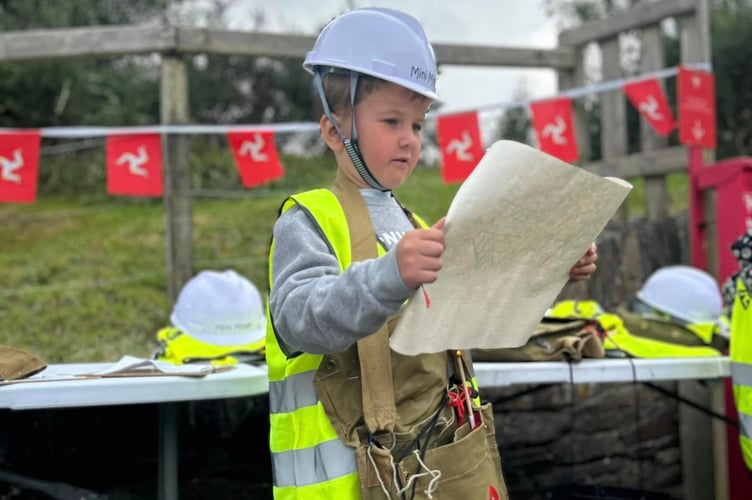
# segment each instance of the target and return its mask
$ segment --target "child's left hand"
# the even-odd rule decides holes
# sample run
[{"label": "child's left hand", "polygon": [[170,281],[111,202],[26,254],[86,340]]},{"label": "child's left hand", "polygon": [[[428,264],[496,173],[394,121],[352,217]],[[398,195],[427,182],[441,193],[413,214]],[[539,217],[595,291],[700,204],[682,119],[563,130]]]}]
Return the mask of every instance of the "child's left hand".
[{"label": "child's left hand", "polygon": [[597,267],[595,262],[598,260],[597,247],[595,243],[592,243],[586,252],[575,264],[571,269],[569,273],[570,279],[579,281],[580,280],[588,280]]}]

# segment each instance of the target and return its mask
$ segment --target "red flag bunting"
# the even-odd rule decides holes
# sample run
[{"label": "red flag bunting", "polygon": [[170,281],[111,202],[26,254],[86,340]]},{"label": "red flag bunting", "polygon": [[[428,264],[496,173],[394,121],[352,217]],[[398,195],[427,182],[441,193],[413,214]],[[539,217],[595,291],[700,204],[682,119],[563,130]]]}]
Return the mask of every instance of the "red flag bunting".
[{"label": "red flag bunting", "polygon": [[233,153],[242,184],[246,188],[251,188],[284,177],[284,170],[279,158],[275,144],[273,131],[262,131],[258,132],[231,132],[226,135]]},{"label": "red flag bunting", "polygon": [[657,79],[648,79],[625,84],[623,90],[632,104],[659,135],[667,136],[675,127],[675,122],[668,101],[664,92]]},{"label": "red flag bunting", "polygon": [[31,203],[35,201],[38,182],[40,135],[39,130],[18,132],[0,133],[0,202],[17,203]]},{"label": "red flag bunting", "polygon": [[678,91],[679,141],[684,144],[700,146],[710,149],[716,148],[716,120],[714,75],[708,72],[680,67],[678,77]]},{"label": "red flag bunting", "polygon": [[578,158],[578,151],[574,127],[571,99],[567,97],[531,103],[532,122],[535,129],[540,149],[545,152],[566,162],[575,162]]},{"label": "red flag bunting", "polygon": [[114,195],[139,196],[162,196],[163,189],[161,139],[159,134],[141,134],[139,135],[111,135],[106,137],[107,193]]},{"label": "red flag bunting", "polygon": [[443,171],[443,178],[445,183],[460,182],[468,177],[482,157],[484,152],[478,121],[477,111],[460,114],[438,116],[437,123],[438,140],[442,155]]}]

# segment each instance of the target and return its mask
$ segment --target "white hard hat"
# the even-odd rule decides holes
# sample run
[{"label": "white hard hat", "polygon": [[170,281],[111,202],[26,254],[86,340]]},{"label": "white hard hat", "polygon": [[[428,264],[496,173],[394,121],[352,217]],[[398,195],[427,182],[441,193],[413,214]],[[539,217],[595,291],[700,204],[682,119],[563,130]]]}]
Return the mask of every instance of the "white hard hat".
[{"label": "white hard hat", "polygon": [[261,296],[255,286],[248,280],[232,270],[218,271],[205,270],[199,273],[187,282],[182,289],[174,306],[170,319],[173,325],[184,333],[198,340],[209,344],[234,346],[256,342],[265,336],[266,320]]},{"label": "white hard hat", "polygon": [[342,140],[346,151],[364,182],[373,189],[388,191],[372,174],[360,152],[355,114],[351,114],[351,128],[350,137],[346,136],[331,112],[323,86],[324,74],[339,73],[350,75],[350,106],[354,110],[357,85],[360,75],[367,75],[390,82],[413,91],[433,101],[437,101],[436,88],[437,65],[434,52],[420,23],[414,18],[400,11],[384,8],[358,8],[345,12],[328,23],[320,33],[311,51],[307,53],[303,67],[314,75],[314,84],[325,114]]},{"label": "white hard hat", "polygon": [[711,275],[704,271],[694,267],[678,265],[660,268],[650,275],[636,295],[639,300],[657,310],[668,314],[689,323],[701,323],[717,321],[722,311],[722,299],[717,282]]},{"label": "white hard hat", "polygon": [[391,82],[411,90],[432,100],[436,100],[436,82],[437,68],[434,52],[420,23],[413,17],[397,10],[382,8],[359,8],[345,12],[326,25],[319,35],[312,49],[307,55],[303,65],[306,70],[314,74],[318,68],[338,68],[368,75]]}]

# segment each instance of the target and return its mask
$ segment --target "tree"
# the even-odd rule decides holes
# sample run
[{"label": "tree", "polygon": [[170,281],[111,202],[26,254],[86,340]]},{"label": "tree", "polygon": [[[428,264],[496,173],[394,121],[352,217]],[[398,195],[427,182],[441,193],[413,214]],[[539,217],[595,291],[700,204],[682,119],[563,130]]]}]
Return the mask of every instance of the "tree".
[{"label": "tree", "polygon": [[[158,71],[153,63],[149,64],[144,58],[126,57],[106,60],[87,59],[25,62],[0,66],[0,125],[11,127],[33,127],[87,123],[100,125],[121,124],[145,124],[158,117]],[[93,0],[78,0],[74,2],[46,2],[39,0],[0,0],[0,30],[9,31],[97,25],[128,24],[142,22],[162,16],[169,5],[175,3],[168,0],[134,0],[129,2]]]},{"label": "tree", "polygon": [[[504,111],[499,127],[499,134],[501,139],[507,139],[529,144],[532,143],[531,130],[531,120],[525,106],[515,106]],[[515,90],[514,97],[514,102],[519,102],[529,98],[524,81],[522,81]]]},{"label": "tree", "polygon": [[752,33],[749,28],[752,22],[752,0],[714,0],[711,16],[711,26],[713,65],[716,81],[717,131],[718,143],[717,156],[721,158],[752,153],[752,76],[748,70],[752,64]]},{"label": "tree", "polygon": [[[116,58],[64,60],[5,64],[0,68],[0,127],[32,127],[70,125],[140,125],[157,123],[159,119],[159,58],[147,56],[127,56]],[[265,57],[217,56],[198,55],[189,59],[190,105],[195,121],[203,123],[259,123],[310,119],[313,107],[309,81],[299,60],[278,60]],[[0,29],[13,31],[78,26],[112,25],[162,21],[175,25],[198,25],[223,29],[229,0],[196,1],[186,0],[77,0],[73,2],[44,2],[40,0],[0,0]],[[263,17],[259,17],[256,29],[263,28]]]},{"label": "tree", "polygon": [[585,22],[604,18],[614,13],[637,5],[642,0],[544,0],[543,4],[549,17],[558,18],[561,27],[568,27],[577,25]]}]

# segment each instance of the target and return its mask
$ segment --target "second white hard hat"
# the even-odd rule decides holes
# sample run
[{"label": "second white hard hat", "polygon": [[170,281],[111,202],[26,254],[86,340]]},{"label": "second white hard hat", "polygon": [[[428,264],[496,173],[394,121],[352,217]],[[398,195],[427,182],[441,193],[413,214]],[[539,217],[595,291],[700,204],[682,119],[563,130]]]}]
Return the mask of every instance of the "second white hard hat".
[{"label": "second white hard hat", "polygon": [[656,310],[663,312],[689,323],[701,323],[717,321],[722,311],[722,299],[717,282],[711,275],[700,269],[689,266],[678,265],[660,268],[650,275],[636,295],[638,299]]},{"label": "second white hard hat", "polygon": [[233,270],[217,271],[204,270],[199,273],[187,282],[181,290],[170,317],[171,323],[184,333],[196,339],[210,344],[234,346],[256,342],[264,338],[266,330],[266,321],[262,298],[255,286],[248,280]]}]

